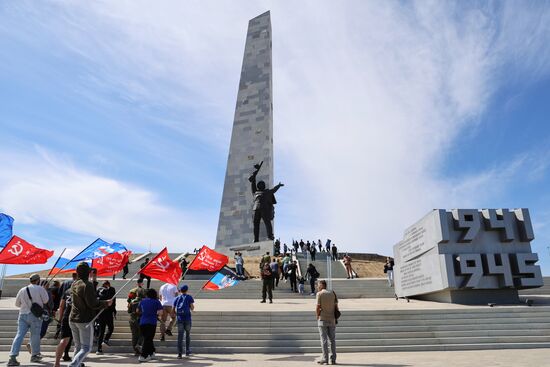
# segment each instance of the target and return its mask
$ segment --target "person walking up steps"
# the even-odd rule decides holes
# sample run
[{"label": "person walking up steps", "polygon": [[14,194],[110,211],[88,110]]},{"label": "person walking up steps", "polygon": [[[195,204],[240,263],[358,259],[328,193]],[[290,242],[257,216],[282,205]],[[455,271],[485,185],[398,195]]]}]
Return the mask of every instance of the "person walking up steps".
[{"label": "person walking up steps", "polygon": [[320,275],[316,268],[315,267],[311,262],[308,266],[307,271],[307,275],[309,279],[311,290],[310,296],[311,295],[315,295],[315,291],[316,287],[315,286],[316,282]]},{"label": "person walking up steps", "polygon": [[36,363],[41,361],[42,357],[40,353],[40,335],[42,323],[42,307],[48,302],[49,297],[45,289],[39,285],[41,277],[37,274],[33,274],[30,278],[30,284],[19,290],[16,296],[15,304],[19,309],[18,323],[17,332],[10,351],[7,366],[19,366],[20,364],[16,359],[19,353],[23,339],[30,329],[31,362]]},{"label": "person walking up steps", "polygon": [[156,359],[154,342],[154,338],[156,331],[157,321],[159,314],[162,318],[163,307],[159,300],[155,289],[146,289],[146,297],[139,302],[140,324],[140,328],[143,339],[143,342],[141,354],[138,359],[138,362],[145,362]]},{"label": "person walking up steps", "polygon": [[[160,300],[163,307],[163,311],[160,321],[160,331],[161,335],[160,337],[160,341],[165,341],[165,335],[172,336],[172,329],[175,322],[175,317],[172,316],[173,313],[172,310],[175,298],[179,295],[178,294],[177,288],[174,284],[166,283],[161,286],[159,291],[160,295]],[[170,321],[166,327],[166,323],[169,316],[170,317]]]},{"label": "person walking up steps", "polygon": [[89,277],[91,268],[87,262],[80,262],[77,266],[76,271],[79,278],[71,285],[72,306],[69,323],[75,344],[75,354],[72,361],[68,367],[80,367],[87,355],[92,350],[94,331],[94,326],[86,327],[90,323],[95,316],[97,311],[112,305],[113,300],[100,301],[97,299],[96,292],[94,285],[89,281]]},{"label": "person walking up steps", "polygon": [[288,266],[288,276],[290,280],[290,284],[291,288],[292,291],[297,293],[298,292],[297,281],[297,263],[296,261],[292,261]]},{"label": "person walking up steps", "polygon": [[188,288],[187,284],[180,287],[180,295],[174,300],[173,307],[173,313],[176,318],[177,316],[178,338],[177,344],[178,354],[177,358],[181,360],[183,352],[183,335],[185,332],[185,355],[187,356],[191,355],[190,342],[190,333],[192,325],[192,318],[191,311],[194,311],[194,300],[192,296],[187,294]]},{"label": "person walking up steps", "polygon": [[[97,294],[99,300],[106,300],[113,299],[113,304],[105,309],[99,316],[97,319],[99,326],[99,334],[97,340],[97,350],[96,354],[100,355],[103,354],[103,344],[110,346],[110,338],[113,333],[114,329],[114,320],[116,313],[116,299],[112,298],[115,296],[116,292],[115,288],[111,287],[110,282],[106,280],[103,282],[102,287],[98,289]],[[106,329],[108,330],[106,334]]]},{"label": "person walking up steps", "polygon": [[266,294],[269,299],[269,303],[273,303],[272,300],[273,296],[272,292],[273,286],[273,275],[270,264],[266,262],[263,267],[261,274],[262,282],[262,299],[261,303],[266,303]]},{"label": "person walking up steps", "polygon": [[132,336],[132,347],[134,351],[134,355],[139,356],[141,353],[139,347],[142,343],[142,337],[140,327],[140,316],[138,310],[140,301],[145,298],[146,294],[145,289],[142,288],[143,281],[142,279],[138,279],[136,287],[130,290],[128,295],[127,302],[127,309],[130,316],[129,320],[129,324]]}]

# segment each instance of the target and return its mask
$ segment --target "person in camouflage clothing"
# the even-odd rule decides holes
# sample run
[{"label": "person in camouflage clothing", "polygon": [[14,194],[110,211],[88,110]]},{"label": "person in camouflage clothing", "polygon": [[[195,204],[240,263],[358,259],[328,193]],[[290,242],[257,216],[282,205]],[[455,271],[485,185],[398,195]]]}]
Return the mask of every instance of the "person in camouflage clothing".
[{"label": "person in camouflage clothing", "polygon": [[139,304],[142,299],[145,298],[146,292],[143,287],[143,279],[139,279],[137,282],[137,287],[131,289],[128,295],[127,301],[128,305],[128,312],[130,315],[129,323],[132,335],[132,345],[135,355],[140,355],[141,352],[138,345],[141,345],[142,339],[140,328],[140,316],[138,313]]}]

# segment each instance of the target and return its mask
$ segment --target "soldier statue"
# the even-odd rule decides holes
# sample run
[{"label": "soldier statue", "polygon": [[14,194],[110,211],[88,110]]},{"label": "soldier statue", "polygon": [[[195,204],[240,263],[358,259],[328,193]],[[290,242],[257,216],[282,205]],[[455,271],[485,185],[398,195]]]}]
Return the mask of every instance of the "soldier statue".
[{"label": "soldier statue", "polygon": [[256,183],[256,177],[263,163],[263,161],[259,164],[254,165],[255,170],[249,178],[254,199],[253,207],[254,217],[253,215],[254,231],[254,242],[259,242],[260,221],[263,220],[266,228],[267,236],[270,240],[274,240],[272,221],[274,218],[274,204],[276,204],[275,193],[278,189],[284,185],[280,183],[271,189],[267,189],[265,182],[261,180]]}]

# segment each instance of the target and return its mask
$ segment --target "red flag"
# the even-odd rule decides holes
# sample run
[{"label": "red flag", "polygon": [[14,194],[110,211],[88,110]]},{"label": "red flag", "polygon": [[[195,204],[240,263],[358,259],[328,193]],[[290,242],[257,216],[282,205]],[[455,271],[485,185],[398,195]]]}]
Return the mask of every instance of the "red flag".
[{"label": "red flag", "polygon": [[169,258],[167,248],[165,248],[154,257],[144,268],[140,270],[140,273],[165,282],[172,284],[177,285],[182,275],[182,271],[180,265],[177,261],[174,261]]},{"label": "red flag", "polygon": [[188,269],[193,270],[207,270],[211,272],[217,271],[224,267],[229,261],[228,257],[211,249],[204,245],[188,267]]},{"label": "red flag", "polygon": [[38,248],[17,236],[13,236],[0,253],[0,264],[43,264],[47,262],[49,258],[53,255],[54,251],[47,250]]},{"label": "red flag", "polygon": [[120,272],[128,261],[128,258],[132,251],[126,251],[122,253],[117,252],[109,254],[105,256],[97,258],[92,260],[92,268],[96,268],[98,276],[110,276]]}]

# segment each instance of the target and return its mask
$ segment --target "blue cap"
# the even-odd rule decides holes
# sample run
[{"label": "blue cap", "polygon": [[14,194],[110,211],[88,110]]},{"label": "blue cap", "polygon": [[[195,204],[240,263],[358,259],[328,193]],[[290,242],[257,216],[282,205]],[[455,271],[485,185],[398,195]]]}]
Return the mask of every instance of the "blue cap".
[{"label": "blue cap", "polygon": [[188,290],[188,286],[187,285],[183,285],[179,288],[181,289],[179,290],[183,292]]}]

